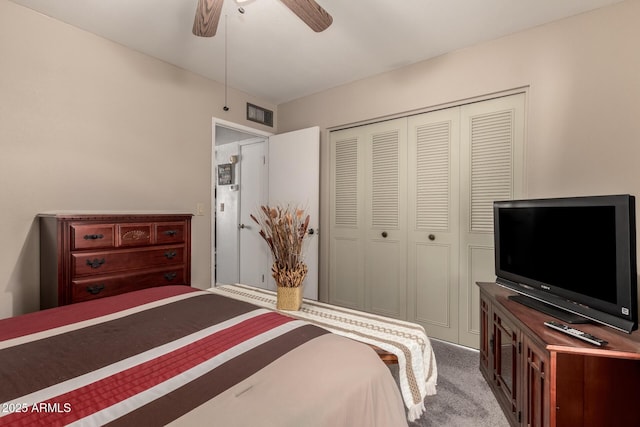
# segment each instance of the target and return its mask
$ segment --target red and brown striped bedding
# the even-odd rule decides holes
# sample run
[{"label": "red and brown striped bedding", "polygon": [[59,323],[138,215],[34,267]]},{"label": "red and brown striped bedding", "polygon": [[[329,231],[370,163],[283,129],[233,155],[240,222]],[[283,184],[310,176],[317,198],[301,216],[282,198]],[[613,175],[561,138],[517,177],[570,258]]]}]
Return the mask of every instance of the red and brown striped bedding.
[{"label": "red and brown striped bedding", "polygon": [[315,326],[236,300],[182,286],[154,288],[26,315],[0,321],[0,425],[67,425],[165,425],[171,423],[186,425],[319,425],[406,425],[402,402],[389,372],[369,348],[334,335]]}]

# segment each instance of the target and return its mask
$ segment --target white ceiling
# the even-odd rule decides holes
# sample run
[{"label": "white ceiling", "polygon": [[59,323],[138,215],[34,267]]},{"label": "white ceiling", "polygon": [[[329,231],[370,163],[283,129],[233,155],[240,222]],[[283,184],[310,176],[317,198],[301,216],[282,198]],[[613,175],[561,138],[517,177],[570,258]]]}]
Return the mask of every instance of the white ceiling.
[{"label": "white ceiling", "polygon": [[278,0],[252,0],[245,5],[245,14],[239,14],[235,0],[226,0],[217,34],[212,38],[198,38],[191,33],[197,0],[11,0],[59,20],[222,83],[225,83],[225,14],[227,41],[227,85],[277,104],[400,67],[535,26],[622,1],[618,0],[315,0],[333,16],[333,23],[325,32],[315,33]]}]

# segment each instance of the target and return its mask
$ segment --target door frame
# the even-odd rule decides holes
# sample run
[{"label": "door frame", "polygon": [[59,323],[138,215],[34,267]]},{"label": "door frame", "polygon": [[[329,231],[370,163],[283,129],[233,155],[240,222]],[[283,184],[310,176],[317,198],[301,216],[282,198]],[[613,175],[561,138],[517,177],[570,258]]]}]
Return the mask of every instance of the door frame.
[{"label": "door frame", "polygon": [[215,152],[216,140],[216,126],[218,126],[259,137],[267,138],[275,134],[274,133],[260,130],[247,126],[221,119],[216,117],[212,117],[211,130],[212,130],[211,151],[211,165],[210,198],[210,211],[211,233],[210,246],[212,258],[211,261],[211,267],[212,288],[216,286],[215,242],[216,224],[215,211],[216,213],[216,183],[217,177]]}]

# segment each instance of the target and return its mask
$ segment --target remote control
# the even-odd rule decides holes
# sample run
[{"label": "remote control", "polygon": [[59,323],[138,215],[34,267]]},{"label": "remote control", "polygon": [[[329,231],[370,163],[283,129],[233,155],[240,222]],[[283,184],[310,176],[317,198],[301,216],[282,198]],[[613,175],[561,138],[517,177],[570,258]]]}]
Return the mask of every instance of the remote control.
[{"label": "remote control", "polygon": [[608,342],[589,334],[577,329],[571,327],[567,325],[553,321],[547,321],[543,323],[548,327],[564,333],[594,345],[599,346],[605,346]]}]

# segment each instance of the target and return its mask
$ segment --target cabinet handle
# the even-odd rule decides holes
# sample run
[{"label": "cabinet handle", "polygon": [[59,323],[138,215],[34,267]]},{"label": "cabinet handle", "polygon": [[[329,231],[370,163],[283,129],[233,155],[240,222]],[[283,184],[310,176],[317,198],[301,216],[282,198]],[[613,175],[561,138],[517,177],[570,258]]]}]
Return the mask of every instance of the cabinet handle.
[{"label": "cabinet handle", "polygon": [[176,230],[168,230],[163,233],[168,236],[173,236],[177,235],[178,231]]},{"label": "cabinet handle", "polygon": [[164,255],[167,259],[171,259],[175,257],[177,254],[177,252],[175,251],[168,251],[164,253]]},{"label": "cabinet handle", "polygon": [[389,235],[388,234],[386,231],[383,231],[381,234],[382,237],[385,238]]},{"label": "cabinet handle", "polygon": [[86,264],[87,265],[94,269],[96,269],[103,265],[105,262],[105,258],[99,259],[96,258],[92,260],[87,259]]},{"label": "cabinet handle", "polygon": [[86,240],[96,240],[104,238],[104,235],[102,234],[92,234],[88,235],[85,235],[84,238]]},{"label": "cabinet handle", "polygon": [[494,335],[492,334],[489,341],[489,345],[490,347],[491,353],[495,353],[494,348]]},{"label": "cabinet handle", "polygon": [[91,286],[87,286],[86,289],[90,294],[95,295],[99,294],[103,289],[104,291],[105,285],[103,284],[99,284],[101,285]]},{"label": "cabinet handle", "polygon": [[164,277],[167,281],[171,281],[176,278],[177,274],[178,273],[172,272],[170,273],[166,273],[165,272]]}]

